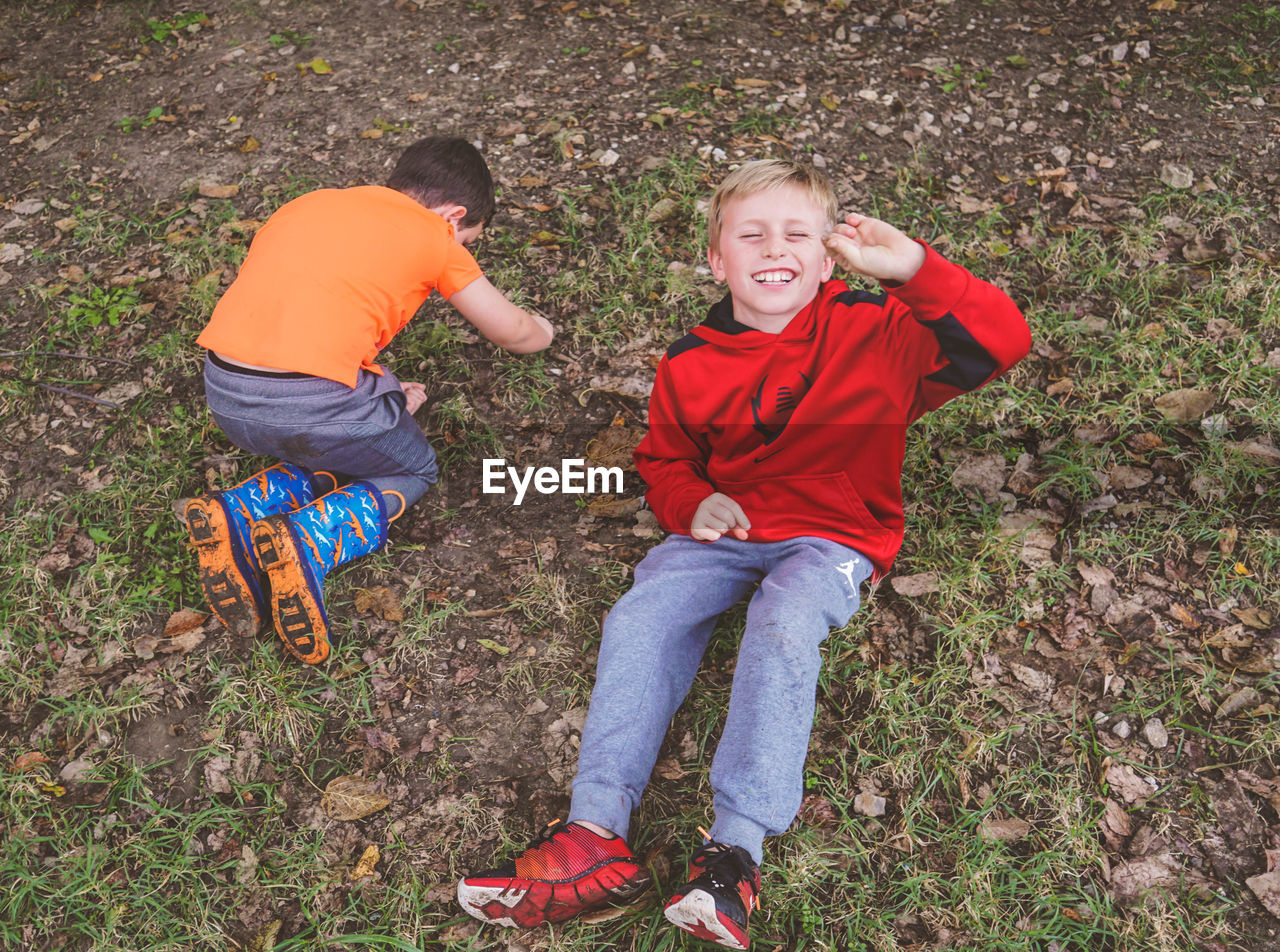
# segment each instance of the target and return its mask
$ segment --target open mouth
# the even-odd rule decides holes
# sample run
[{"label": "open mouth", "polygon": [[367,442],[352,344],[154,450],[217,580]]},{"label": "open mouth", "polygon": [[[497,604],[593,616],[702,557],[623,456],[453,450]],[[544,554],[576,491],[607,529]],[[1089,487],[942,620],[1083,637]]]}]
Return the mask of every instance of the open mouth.
[{"label": "open mouth", "polygon": [[783,269],[785,270],[774,270],[764,271],[754,274],[751,278],[758,284],[769,286],[785,286],[795,279],[796,275],[794,271]]}]

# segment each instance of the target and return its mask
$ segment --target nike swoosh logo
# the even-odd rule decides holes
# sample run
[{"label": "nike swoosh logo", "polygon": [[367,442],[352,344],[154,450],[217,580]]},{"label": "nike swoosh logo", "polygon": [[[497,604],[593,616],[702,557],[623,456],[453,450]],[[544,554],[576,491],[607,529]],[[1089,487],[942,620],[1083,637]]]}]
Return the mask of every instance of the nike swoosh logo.
[{"label": "nike swoosh logo", "polygon": [[776,455],[783,450],[779,449],[767,454],[762,456],[754,457],[754,462],[758,464],[769,458],[774,455]]}]

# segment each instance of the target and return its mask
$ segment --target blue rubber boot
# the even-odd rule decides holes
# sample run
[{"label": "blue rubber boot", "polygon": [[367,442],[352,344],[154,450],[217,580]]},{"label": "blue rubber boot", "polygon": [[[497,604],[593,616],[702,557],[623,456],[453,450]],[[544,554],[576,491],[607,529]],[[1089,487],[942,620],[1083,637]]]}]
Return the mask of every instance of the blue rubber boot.
[{"label": "blue rubber boot", "polygon": [[253,542],[257,557],[268,578],[270,610],[274,625],[288,652],[307,664],[319,664],[329,657],[331,643],[327,613],[324,606],[323,583],[327,574],[350,560],[380,549],[386,543],[389,520],[383,496],[371,483],[356,481],[328,494],[294,512],[269,517],[253,525]]},{"label": "blue rubber boot", "polygon": [[264,579],[252,550],[251,531],[253,522],[271,515],[292,511],[315,499],[317,484],[325,488],[333,485],[333,477],[326,473],[313,474],[289,463],[279,463],[256,474],[233,488],[190,499],[185,510],[191,544],[198,558],[200,580],[208,606],[224,626],[237,635],[247,637],[259,631],[265,619]]}]

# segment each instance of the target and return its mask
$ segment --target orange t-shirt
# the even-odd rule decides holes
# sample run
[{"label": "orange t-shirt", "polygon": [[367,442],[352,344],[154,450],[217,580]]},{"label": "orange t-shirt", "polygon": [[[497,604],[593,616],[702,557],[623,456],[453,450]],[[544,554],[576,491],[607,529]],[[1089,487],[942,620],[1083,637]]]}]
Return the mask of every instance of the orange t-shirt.
[{"label": "orange t-shirt", "polygon": [[453,225],[404,194],[384,186],[365,186],[342,189],[322,189],[299,197],[278,209],[258,231],[235,280],[222,297],[197,343],[236,361],[332,379],[354,388],[361,368],[381,373],[374,359],[435,289],[447,299],[483,274],[469,251],[455,240]]}]

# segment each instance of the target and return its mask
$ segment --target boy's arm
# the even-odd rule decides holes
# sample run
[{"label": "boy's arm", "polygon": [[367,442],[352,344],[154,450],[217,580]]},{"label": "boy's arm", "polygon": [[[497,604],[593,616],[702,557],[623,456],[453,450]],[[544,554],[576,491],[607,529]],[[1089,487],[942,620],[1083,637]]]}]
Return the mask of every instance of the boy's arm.
[{"label": "boy's arm", "polygon": [[553,326],[542,316],[525,310],[514,304],[486,278],[481,276],[454,293],[449,299],[450,303],[489,341],[509,351],[517,353],[532,353],[544,349],[551,343],[555,332]]},{"label": "boy's arm", "polygon": [[[1005,293],[884,222],[853,214],[828,237],[827,248],[848,269],[880,281],[892,297],[908,308],[913,322],[888,330],[895,355],[919,371],[920,377],[910,412],[912,419],[963,393],[976,389],[1006,372],[1030,351],[1030,332],[1021,311]],[[912,329],[911,324],[930,332],[926,336]]]},{"label": "boy's arm", "polygon": [[669,532],[690,535],[695,514],[703,501],[717,491],[707,479],[706,462],[710,454],[710,447],[701,436],[693,433],[679,420],[678,399],[668,366],[668,358],[664,357],[658,366],[649,406],[649,431],[634,452],[637,468],[647,487],[645,498],[663,528]]}]

